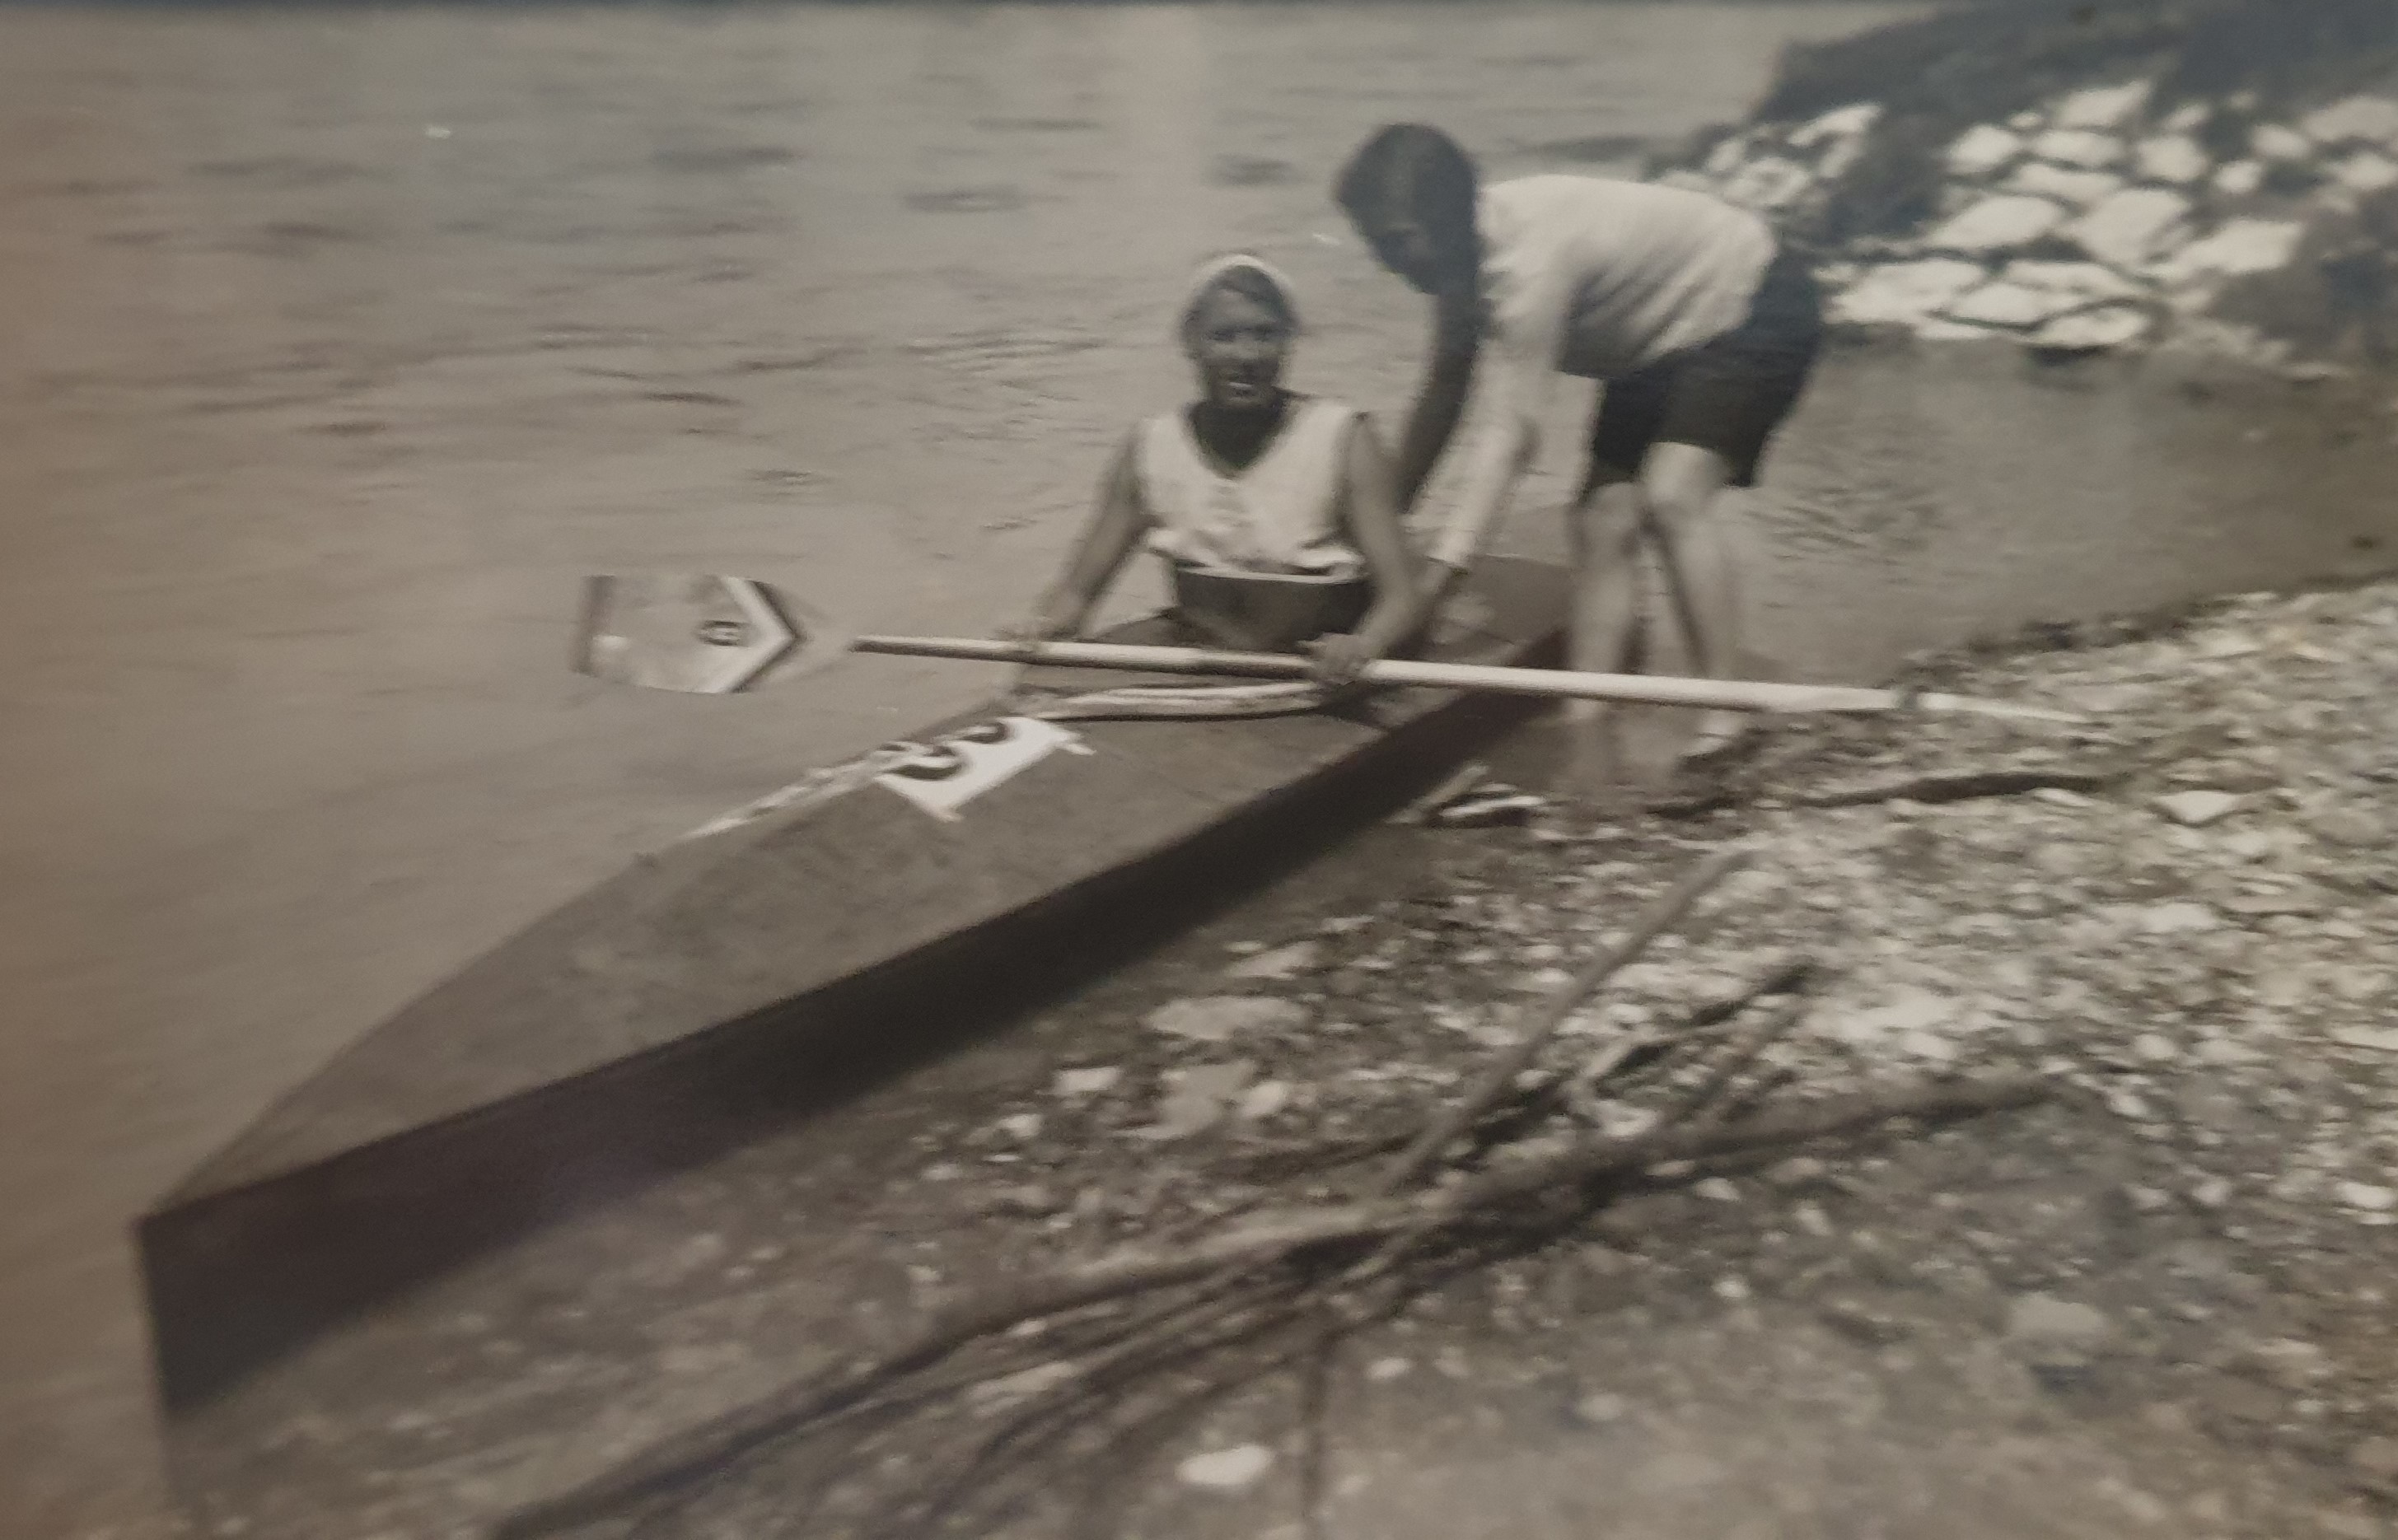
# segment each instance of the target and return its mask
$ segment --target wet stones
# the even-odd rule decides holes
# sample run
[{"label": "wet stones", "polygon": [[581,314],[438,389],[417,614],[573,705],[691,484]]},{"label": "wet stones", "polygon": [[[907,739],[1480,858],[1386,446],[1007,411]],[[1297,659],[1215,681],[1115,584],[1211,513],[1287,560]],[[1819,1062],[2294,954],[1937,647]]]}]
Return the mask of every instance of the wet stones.
[{"label": "wet stones", "polygon": [[1970,129],[1952,143],[1944,158],[1950,174],[1964,179],[1987,178],[2014,164],[2027,151],[2024,138],[2002,127],[1984,124]]},{"label": "wet stones", "polygon": [[2248,1361],[2270,1383],[2288,1392],[2301,1392],[2317,1385],[2336,1373],[2326,1354],[2318,1345],[2298,1339],[2280,1338],[2258,1343],[2248,1351]]},{"label": "wet stones", "polygon": [[[1879,103],[1861,102],[1832,110],[1809,122],[1788,137],[1788,142],[1797,148],[1814,149],[1852,141],[1861,138],[1881,119],[1884,110]],[[2398,130],[2385,136],[2392,142],[2398,142]]]},{"label": "wet stones", "polygon": [[2054,109],[2051,119],[2061,130],[2111,131],[2121,129],[2141,115],[2153,95],[2153,86],[2150,82],[2139,81],[2084,89],[2066,97]]},{"label": "wet stones", "polygon": [[2242,199],[2253,196],[2263,188],[2267,169],[2263,162],[2251,158],[2228,163],[2218,169],[2211,181],[2215,192],[2227,199]]},{"label": "wet stones", "polygon": [[2031,142],[2030,153],[2050,164],[2085,170],[2099,170],[2112,167],[2125,158],[2126,149],[2122,141],[2109,134],[2082,130],[2057,129],[2041,135]]},{"label": "wet stones", "polygon": [[2110,351],[2137,341],[2149,335],[2153,326],[2153,316],[2145,309],[2117,305],[2061,316],[2036,330],[2028,341],[2037,350],[2075,353]]},{"label": "wet stones", "polygon": [[2234,276],[2270,272],[2289,264],[2296,256],[2306,228],[2297,222],[2243,219],[2230,221],[2207,236],[2190,244],[2157,268],[2158,275],[2168,282],[2197,276]]},{"label": "wet stones", "polygon": [[1920,323],[1940,314],[1947,304],[1981,284],[1986,275],[1980,264],[1956,260],[1934,260],[1893,264],[1871,269],[1831,301],[1831,312],[1836,319],[1865,326]]},{"label": "wet stones", "polygon": [[1123,1071],[1114,1065],[1060,1070],[1055,1078],[1053,1091],[1060,1099],[1076,1100],[1102,1094],[1113,1090],[1123,1078]]},{"label": "wet stones", "polygon": [[2019,260],[2009,262],[2001,275],[2001,281],[2050,297],[2069,308],[2138,300],[2145,292],[2141,286],[2097,262]]},{"label": "wet stones", "polygon": [[2079,297],[2052,289],[2039,289],[2001,280],[1983,285],[1950,305],[1945,313],[1950,319],[1980,326],[2005,328],[2034,328],[2079,306]]},{"label": "wet stones", "polygon": [[2267,164],[2301,162],[2310,158],[2316,147],[2313,141],[2304,134],[2284,126],[2269,124],[2258,127],[2250,135],[2249,147],[2254,157]]},{"label": "wet stones", "polygon": [[2352,192],[2363,194],[2378,193],[2398,184],[2398,163],[2388,155],[2373,151],[2360,151],[2331,164],[2330,170],[2333,181]]},{"label": "wet stones", "polygon": [[[2040,353],[2114,352],[2168,342],[2177,349],[2227,355],[2288,373],[2292,346],[2341,346],[2349,332],[2329,319],[2296,320],[2341,302],[2308,263],[2308,236],[2371,221],[2376,199],[2398,198],[2398,98],[2362,92],[2278,116],[2266,114],[2253,92],[2161,106],[2152,82],[2129,79],[2075,88],[2002,121],[1970,125],[1930,149],[1940,185],[1906,206],[1926,210],[1917,229],[1856,238],[1824,270],[1834,320],[1852,328],[1906,331],[1927,340],[2012,339]],[[1758,124],[1717,141],[1702,164],[1672,169],[1663,180],[1719,194],[1794,228],[1839,233],[1846,180],[1881,134],[1920,131],[1860,102],[1798,125]],[[2084,270],[2071,279],[2028,284],[2008,270],[2028,261]],[[2285,293],[2243,300],[2241,286],[2278,273],[2297,275]],[[2372,258],[2373,241],[2358,235],[2347,243]]]},{"label": "wet stones", "polygon": [[1303,1025],[1309,1017],[1305,1008],[1294,1002],[1267,997],[1227,996],[1195,998],[1170,1002],[1149,1014],[1146,1024],[1156,1032],[1195,1042],[1220,1043],[1238,1037],[1288,1030]]},{"label": "wet stones", "polygon": [[2174,186],[2190,186],[2203,181],[2214,168],[2214,161],[2197,141],[2185,135],[2167,134],[2142,141],[2133,150],[2135,171],[2144,180]]},{"label": "wet stones", "polygon": [[2189,199],[2177,192],[2154,188],[2131,188],[2108,197],[2075,222],[2068,233],[2075,244],[2099,261],[2120,270],[2136,269],[2171,243],[2187,221],[2192,207]]},{"label": "wet stones", "polygon": [[1225,976],[1230,979],[1247,981],[1262,980],[1284,981],[1313,969],[1317,965],[1322,948],[1315,942],[1302,941],[1251,955],[1239,960],[1227,969]]},{"label": "wet stones", "polygon": [[2301,118],[2297,127],[2313,142],[2334,146],[2365,143],[2398,149],[2398,100],[2378,96],[2353,96],[2324,107]]},{"label": "wet stones", "polygon": [[2155,804],[2161,812],[2176,824],[2186,827],[2204,827],[2226,816],[2240,805],[2241,799],[2237,795],[2217,791],[2200,790],[2172,794],[2157,798]]},{"label": "wet stones", "polygon": [[1207,1491],[1229,1493],[1246,1491],[1263,1478],[1275,1464],[1275,1453],[1263,1445],[1252,1443],[1191,1456],[1177,1466],[1178,1479],[1185,1485]]},{"label": "wet stones", "polygon": [[2017,167],[2001,186],[2005,192],[2050,198],[2075,208],[2089,208],[2124,188],[2124,179],[2107,172],[2071,169],[2042,161],[2029,161]]},{"label": "wet stones", "polygon": [[1664,183],[1705,191],[1770,216],[1803,221],[1821,213],[1830,191],[1855,167],[1868,136],[1885,113],[1879,102],[1859,102],[1837,108],[1795,126],[1761,125],[1717,141],[1701,165],[1672,169],[1658,179]]},{"label": "wet stones", "polygon": [[2041,197],[2001,194],[1978,202],[1941,225],[1923,240],[1928,251],[1979,257],[2028,246],[2063,223],[2068,211],[2056,203]]},{"label": "wet stones", "polygon": [[2019,1360],[2044,1376],[2072,1375],[2085,1370],[2117,1342],[2117,1328],[2105,1313],[2088,1305],[2039,1292],[2016,1297],[2009,1306],[2004,1332],[2005,1345]]}]

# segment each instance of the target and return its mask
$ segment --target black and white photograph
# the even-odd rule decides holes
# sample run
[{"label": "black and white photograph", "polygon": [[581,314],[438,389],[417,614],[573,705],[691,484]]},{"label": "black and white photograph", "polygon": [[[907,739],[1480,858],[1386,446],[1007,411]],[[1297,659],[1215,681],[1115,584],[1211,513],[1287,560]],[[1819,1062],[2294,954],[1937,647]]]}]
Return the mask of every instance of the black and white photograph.
[{"label": "black and white photograph", "polygon": [[2398,1540],[2398,2],[2308,0],[7,0],[0,5],[0,1534],[72,1540]]}]

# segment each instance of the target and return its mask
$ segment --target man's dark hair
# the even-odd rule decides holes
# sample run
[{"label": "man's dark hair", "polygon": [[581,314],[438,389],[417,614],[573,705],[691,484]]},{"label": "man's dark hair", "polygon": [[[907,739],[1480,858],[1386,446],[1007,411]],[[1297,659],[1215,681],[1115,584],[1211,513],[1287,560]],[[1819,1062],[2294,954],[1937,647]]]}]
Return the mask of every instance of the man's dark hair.
[{"label": "man's dark hair", "polygon": [[1354,153],[1341,171],[1335,189],[1335,200],[1355,221],[1362,221],[1376,211],[1396,208],[1409,212],[1430,231],[1444,233],[1473,229],[1478,180],[1472,160],[1453,139],[1438,128],[1418,124],[1396,124],[1378,128]]}]

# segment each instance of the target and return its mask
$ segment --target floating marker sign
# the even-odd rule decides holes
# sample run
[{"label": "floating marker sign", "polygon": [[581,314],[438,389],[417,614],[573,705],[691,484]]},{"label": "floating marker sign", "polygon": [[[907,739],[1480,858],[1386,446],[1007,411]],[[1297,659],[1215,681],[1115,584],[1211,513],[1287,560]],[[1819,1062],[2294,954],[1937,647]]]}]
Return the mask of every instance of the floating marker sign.
[{"label": "floating marker sign", "polygon": [[590,577],[575,663],[579,671],[614,682],[696,693],[725,694],[747,688],[801,639],[775,595],[752,580],[714,574],[660,574],[637,577]]},{"label": "floating marker sign", "polygon": [[1070,731],[1049,721],[1007,716],[935,742],[877,776],[875,782],[943,821],[956,820],[963,805],[1058,751],[1086,755],[1093,751]]}]

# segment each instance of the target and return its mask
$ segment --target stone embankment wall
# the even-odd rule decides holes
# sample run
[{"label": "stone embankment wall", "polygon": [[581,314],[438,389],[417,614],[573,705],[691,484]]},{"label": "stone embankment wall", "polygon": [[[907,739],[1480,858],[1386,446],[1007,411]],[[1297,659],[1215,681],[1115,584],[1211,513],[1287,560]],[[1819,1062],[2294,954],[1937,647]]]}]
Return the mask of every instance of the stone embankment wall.
[{"label": "stone embankment wall", "polygon": [[[2228,354],[2300,372],[2390,362],[2398,341],[2398,85],[2264,103],[2254,89],[2172,101],[2152,76],[2079,85],[1996,121],[1974,123],[1937,144],[1893,142],[1922,134],[1924,121],[1863,100],[1795,121],[1762,121],[1711,136],[1652,171],[1658,181],[1714,193],[1763,213],[1816,253],[1835,321],[1850,328],[1904,330],[1930,340],[2001,340],[2064,354],[2163,347]],[[1850,234],[1895,163],[1920,167],[1930,154],[1937,185],[1892,227]]]}]

